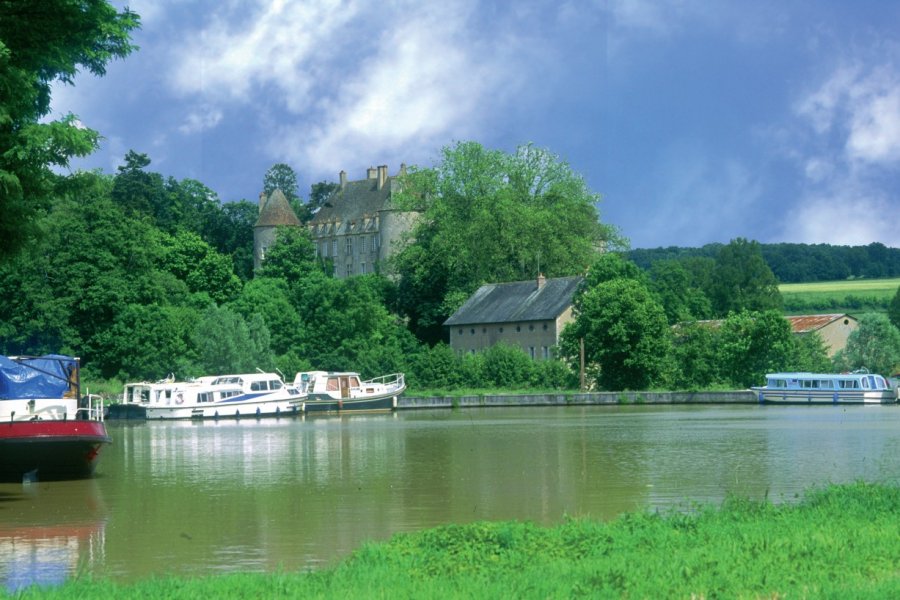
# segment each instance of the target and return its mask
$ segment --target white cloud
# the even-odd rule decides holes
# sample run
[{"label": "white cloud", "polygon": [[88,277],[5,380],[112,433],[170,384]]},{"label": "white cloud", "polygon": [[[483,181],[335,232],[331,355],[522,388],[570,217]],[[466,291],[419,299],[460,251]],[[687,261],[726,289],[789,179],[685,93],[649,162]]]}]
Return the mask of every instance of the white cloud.
[{"label": "white cloud", "polygon": [[188,134],[198,133],[214,127],[222,120],[223,116],[222,110],[209,106],[205,106],[189,113],[186,117],[182,125],[178,128],[181,133]]},{"label": "white cloud", "polygon": [[812,192],[803,197],[793,210],[789,211],[782,224],[781,239],[802,243],[827,243],[839,245],[865,245],[880,240],[886,242],[897,239],[896,230],[897,206],[891,206],[891,200],[874,190],[861,188],[851,183],[846,183],[819,193]]}]

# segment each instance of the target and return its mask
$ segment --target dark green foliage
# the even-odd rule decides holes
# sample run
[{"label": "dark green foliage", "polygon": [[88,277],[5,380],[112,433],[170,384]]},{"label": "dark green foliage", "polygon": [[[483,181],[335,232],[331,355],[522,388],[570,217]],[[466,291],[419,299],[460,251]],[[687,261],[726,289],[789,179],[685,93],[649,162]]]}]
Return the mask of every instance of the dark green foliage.
[{"label": "dark green foliage", "polygon": [[171,273],[184,282],[191,293],[205,293],[215,302],[222,303],[234,298],[240,290],[240,282],[233,272],[233,267],[229,258],[218,253],[197,235],[189,232],[180,232],[171,237],[161,233],[160,243],[163,249],[159,261],[160,268]]},{"label": "dark green foliage", "polygon": [[713,326],[707,323],[698,323],[693,321],[679,324],[674,331],[672,350],[672,356],[675,367],[672,383],[673,388],[677,390],[694,390],[707,388],[720,382],[720,364],[718,351],[719,333]]},{"label": "dark green foliage", "polygon": [[670,368],[668,361],[671,345],[671,334],[662,308],[642,284],[634,279],[613,279],[586,290],[579,297],[575,311],[576,320],[565,328],[562,335],[563,352],[573,369],[577,368],[579,357],[579,340],[584,339],[585,359],[589,374],[603,390],[639,390],[663,383]]},{"label": "dark green foliage", "polygon": [[302,323],[299,313],[291,302],[291,294],[286,280],[278,278],[258,277],[247,283],[238,297],[229,305],[246,319],[255,314],[263,319],[270,333],[272,350],[278,355],[288,354],[296,346]]},{"label": "dark green foliage", "polygon": [[261,317],[255,314],[246,320],[239,314],[225,307],[210,306],[202,315],[191,338],[197,351],[198,365],[203,373],[209,375],[254,372],[258,369],[268,371],[274,369],[274,356],[271,351],[269,331]]},{"label": "dark green foliage", "polygon": [[83,69],[95,75],[103,75],[108,61],[128,55],[134,48],[130,42],[130,33],[139,26],[138,16],[126,9],[119,14],[106,0],[41,0],[4,0],[0,5],[0,217],[0,260],[7,258],[36,236],[35,217],[48,206],[53,187],[58,178],[50,168],[67,166],[70,157],[87,155],[96,148],[99,138],[97,132],[80,126],[75,116],[69,114],[58,121],[40,122],[50,112],[51,84],[57,81],[72,84],[76,73]]},{"label": "dark green foliage", "polygon": [[763,259],[758,242],[737,238],[721,248],[718,252],[708,294],[717,316],[724,316],[731,312],[746,310],[759,311],[782,308],[782,301],[778,286],[778,281]]},{"label": "dark green foliage", "polygon": [[[883,278],[900,276],[900,248],[889,248],[878,242],[874,242],[866,246],[838,246],[823,244],[795,244],[791,243],[761,244],[761,249],[764,259],[780,282],[793,283],[841,280],[851,278]],[[682,260],[699,257],[714,258],[723,245],[719,244],[709,244],[699,248],[682,248],[676,247],[649,249],[633,249],[627,255],[643,269],[649,269],[651,264],[659,260],[672,259]]]},{"label": "dark green foliage", "polygon": [[289,165],[282,163],[277,163],[268,169],[264,177],[263,186],[263,191],[267,197],[276,189],[280,189],[290,204],[295,204],[299,201],[298,188],[298,182],[296,173]]},{"label": "dark green foliage", "polygon": [[723,324],[720,333],[719,358],[723,375],[727,381],[736,386],[745,387],[764,384],[765,373],[790,370],[796,358],[795,340],[789,324],[780,312],[771,310],[763,312],[745,311],[730,314]]},{"label": "dark green foliage", "polygon": [[276,236],[276,242],[268,249],[259,274],[264,277],[281,278],[292,284],[301,281],[314,271],[321,272],[321,268],[316,261],[314,244],[310,241],[308,230],[294,227],[279,227]]},{"label": "dark green foliage", "polygon": [[712,307],[709,299],[704,292],[702,286],[695,281],[691,273],[682,262],[674,260],[655,261],[649,272],[650,278],[649,287],[659,300],[666,314],[667,319],[670,324],[674,324],[695,319],[709,319],[712,315]]}]

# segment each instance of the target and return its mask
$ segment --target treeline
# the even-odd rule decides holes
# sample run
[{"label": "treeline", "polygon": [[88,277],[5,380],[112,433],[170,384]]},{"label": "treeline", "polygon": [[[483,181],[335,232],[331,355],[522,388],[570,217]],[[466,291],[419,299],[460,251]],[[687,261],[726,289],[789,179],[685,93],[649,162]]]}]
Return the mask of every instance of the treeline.
[{"label": "treeline", "polygon": [[[864,246],[840,246],[824,244],[800,244],[790,243],[760,244],[762,257],[781,283],[795,283],[842,280],[852,278],[887,278],[900,276],[900,248],[891,248],[877,242]],[[628,254],[629,258],[643,269],[648,269],[658,260],[700,257],[713,258],[724,244],[714,243],[697,248],[672,247],[649,249],[633,249]]]}]

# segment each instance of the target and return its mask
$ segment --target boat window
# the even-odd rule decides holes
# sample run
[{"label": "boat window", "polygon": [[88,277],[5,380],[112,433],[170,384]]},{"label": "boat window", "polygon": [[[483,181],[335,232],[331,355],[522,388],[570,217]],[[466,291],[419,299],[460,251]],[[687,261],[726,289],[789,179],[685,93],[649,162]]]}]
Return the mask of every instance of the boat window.
[{"label": "boat window", "polygon": [[784,379],[777,379],[772,381],[772,387],[783,388],[787,387],[786,382]]},{"label": "boat window", "polygon": [[819,383],[819,387],[823,389],[832,389],[832,382],[829,380],[820,380]]},{"label": "boat window", "polygon": [[351,376],[350,379],[350,386],[355,388],[356,387],[360,387],[359,379],[355,376]]},{"label": "boat window", "polygon": [[327,381],[326,391],[339,391],[339,383],[338,378],[334,377],[329,377]]},{"label": "boat window", "polygon": [[864,389],[869,389],[869,381],[867,378],[863,377],[861,380],[861,387]]},{"label": "boat window", "polygon": [[277,380],[270,380],[269,384],[269,389],[273,390],[277,390],[282,388],[283,387],[283,383],[279,380],[275,379]]},{"label": "boat window", "polygon": [[211,402],[210,392],[202,392],[198,394],[197,401],[201,403]]},{"label": "boat window", "polygon": [[220,397],[223,399],[232,397],[236,396],[240,394],[240,392],[236,390],[226,390],[221,393]]}]

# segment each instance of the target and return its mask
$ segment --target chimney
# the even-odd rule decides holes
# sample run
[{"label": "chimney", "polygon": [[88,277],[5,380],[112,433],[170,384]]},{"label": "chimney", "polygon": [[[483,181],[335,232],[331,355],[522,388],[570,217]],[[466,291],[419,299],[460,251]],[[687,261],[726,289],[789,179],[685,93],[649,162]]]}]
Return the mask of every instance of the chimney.
[{"label": "chimney", "polygon": [[373,167],[369,167],[367,170],[367,179],[371,180],[376,179],[376,169]]},{"label": "chimney", "polygon": [[345,189],[347,182],[347,176],[346,171],[342,170],[341,170],[339,174],[340,189]]},{"label": "chimney", "polygon": [[382,165],[377,168],[377,189],[380,190],[383,188],[387,178],[387,165]]},{"label": "chimney", "polygon": [[263,210],[267,201],[267,197],[264,191],[259,193],[259,211],[261,214]]},{"label": "chimney", "polygon": [[546,280],[545,276],[541,273],[539,273],[537,280],[537,289],[541,289],[545,284]]},{"label": "chimney", "polygon": [[407,167],[406,163],[401,163],[400,167],[399,172],[398,174],[402,176],[406,175]]}]

